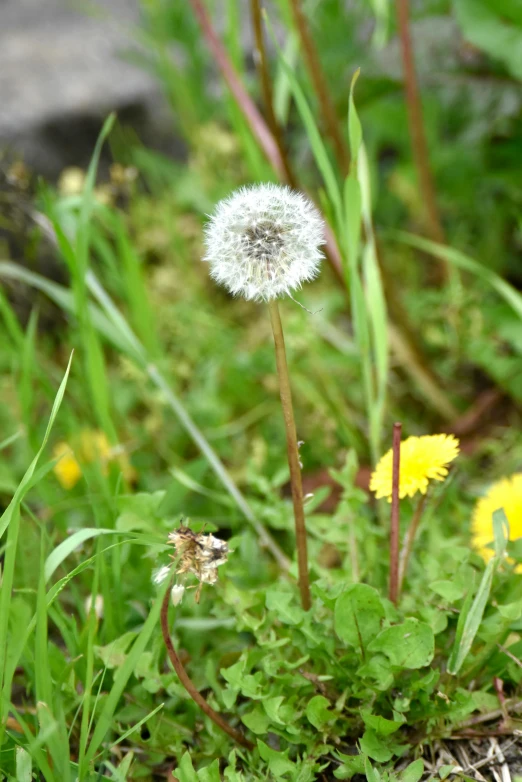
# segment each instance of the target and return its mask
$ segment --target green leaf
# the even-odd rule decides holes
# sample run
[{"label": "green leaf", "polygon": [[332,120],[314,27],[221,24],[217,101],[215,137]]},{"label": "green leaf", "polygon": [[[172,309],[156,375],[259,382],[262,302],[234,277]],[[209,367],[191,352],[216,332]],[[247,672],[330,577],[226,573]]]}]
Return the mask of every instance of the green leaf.
[{"label": "green leaf", "polygon": [[382,631],[372,642],[367,649],[372,652],[381,652],[389,658],[392,665],[400,668],[415,669],[429,665],[434,655],[434,635],[430,626],[413,618],[408,618],[402,624],[393,626]]},{"label": "green leaf", "polygon": [[424,772],[424,765],[423,760],[419,758],[408,766],[400,775],[400,782],[418,782],[421,778]]},{"label": "green leaf", "polygon": [[522,319],[522,295],[511,285],[490,269],[472,258],[457,250],[405,232],[397,232],[393,234],[400,240],[426,253],[444,260],[458,268],[468,271],[489,284],[510,306]]},{"label": "green leaf", "polygon": [[381,782],[381,776],[378,770],[373,767],[368,757],[365,757],[364,769],[365,775],[366,773],[367,782]]},{"label": "green leaf", "polygon": [[454,581],[446,580],[438,580],[433,582],[428,586],[431,590],[442,597],[449,602],[453,602],[461,598],[465,591],[464,586]]},{"label": "green leaf", "polygon": [[387,736],[397,731],[402,725],[404,721],[396,721],[387,719],[379,715],[374,715],[370,712],[366,710],[361,710],[361,715],[366,726],[366,727],[370,728],[376,733],[382,736]]},{"label": "green leaf", "polygon": [[288,759],[288,750],[284,752],[274,750],[267,746],[265,743],[258,739],[257,744],[261,758],[268,764],[269,771],[278,779],[282,776],[295,770],[295,764]]},{"label": "green leaf", "polygon": [[335,719],[335,714],[329,711],[330,703],[327,698],[321,695],[316,695],[310,699],[306,707],[306,716],[309,722],[320,731],[330,720]]},{"label": "green leaf", "polygon": [[345,755],[340,753],[336,753],[337,758],[342,761],[342,766],[336,769],[333,774],[336,779],[351,779],[356,774],[364,774],[365,770],[365,756],[360,754],[352,756]]},{"label": "green leaf", "polygon": [[520,3],[514,14],[507,18],[506,7],[508,12],[514,8],[514,4],[504,1],[494,5],[486,0],[454,0],[456,15],[465,38],[491,56],[501,61],[515,78],[522,79],[522,20],[520,16]]},{"label": "green leaf", "polygon": [[242,721],[254,734],[266,734],[270,722],[269,718],[265,712],[260,706],[256,706],[253,710],[241,716]]},{"label": "green leaf", "polygon": [[335,631],[341,640],[360,651],[363,657],[367,646],[379,633],[385,614],[384,607],[376,590],[366,584],[354,584],[337,598],[334,613],[334,625]]},{"label": "green leaf", "polygon": [[119,668],[125,662],[126,656],[126,652],[132,642],[136,637],[136,631],[129,631],[108,644],[104,646],[94,646],[96,656],[102,661],[104,665],[109,669]]},{"label": "green leaf", "polygon": [[355,72],[352,78],[350,87],[349,100],[348,127],[350,150],[352,161],[352,165],[356,166],[358,155],[362,140],[362,127],[355,107],[354,96],[355,86],[360,74],[360,67]]},{"label": "green leaf", "polygon": [[[448,673],[455,675],[459,672],[466,657],[469,652],[480,625],[489,596],[494,573],[498,563],[496,556],[488,562],[476,595],[471,605],[466,601],[459,619],[455,641],[447,666]],[[461,616],[464,618],[461,624]]]},{"label": "green leaf", "polygon": [[219,760],[217,757],[211,764],[203,768],[198,770],[197,775],[199,782],[221,782],[220,769],[220,765]]},{"label": "green leaf", "polygon": [[16,749],[16,782],[31,782],[32,778],[32,759],[28,752],[23,747],[19,746]]},{"label": "green leaf", "polygon": [[85,541],[102,535],[111,534],[117,534],[115,530],[99,528],[83,528],[74,533],[57,546],[47,558],[45,564],[45,581],[47,582],[56,570],[67,557]]},{"label": "green leaf", "polygon": [[295,598],[293,594],[275,589],[268,589],[266,595],[266,607],[269,611],[274,613],[284,624],[295,625],[302,621],[304,617],[304,612],[295,602]]},{"label": "green leaf", "polygon": [[179,782],[198,782],[198,776],[194,770],[189,752],[187,750],[183,755],[179,764],[175,771],[175,774]]},{"label": "green leaf", "polygon": [[361,750],[369,757],[380,762],[387,762],[392,758],[394,753],[389,747],[373,730],[368,728],[365,731],[359,742]]},{"label": "green leaf", "polygon": [[459,768],[458,766],[450,765],[442,765],[439,770],[439,776],[441,780],[445,780],[449,775],[455,773],[455,770]]},{"label": "green leaf", "polygon": [[494,547],[496,557],[500,559],[505,555],[506,551],[507,543],[509,539],[509,522],[503,508],[499,508],[493,512]]}]

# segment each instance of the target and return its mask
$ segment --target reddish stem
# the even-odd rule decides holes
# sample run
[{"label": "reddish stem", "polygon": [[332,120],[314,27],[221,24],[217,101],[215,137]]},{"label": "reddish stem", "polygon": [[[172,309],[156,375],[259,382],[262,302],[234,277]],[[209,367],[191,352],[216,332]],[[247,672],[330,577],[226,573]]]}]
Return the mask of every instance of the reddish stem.
[{"label": "reddish stem", "polygon": [[298,31],[308,72],[316,93],[324,120],[327,134],[329,135],[334,147],[339,167],[344,174],[348,172],[349,162],[346,145],[341,133],[335,107],[331,99],[326,80],[313,39],[311,35],[306,17],[302,9],[300,0],[289,0],[296,27]]},{"label": "reddish stem", "polygon": [[296,179],[291,167],[284,143],[282,129],[274,113],[273,93],[263,29],[263,24],[261,8],[261,0],[250,0],[251,12],[251,17],[255,41],[255,62],[262,90],[265,113],[268,125],[277,145],[285,171],[285,178],[292,188],[298,188]]},{"label": "reddish stem", "polygon": [[201,26],[204,36],[220,70],[230,90],[241,109],[254,135],[280,178],[285,179],[285,166],[275,139],[256,106],[246,91],[223,45],[216,34],[202,0],[190,0],[195,14]]},{"label": "reddish stem", "polygon": [[251,750],[255,747],[249,740],[245,738],[241,732],[235,729],[219,714],[210,706],[192,682],[174,648],[171,638],[168,623],[168,610],[171,590],[169,586],[165,593],[162,604],[161,611],[161,626],[163,638],[165,643],[170,660],[180,681],[192,699],[213,722],[239,744],[247,749]]},{"label": "reddish stem", "polygon": [[400,448],[402,423],[395,423],[393,427],[393,436],[392,451],[393,455],[392,476],[391,521],[390,532],[390,569],[389,592],[389,599],[396,605],[398,597],[399,573],[399,496],[400,474]]},{"label": "reddish stem", "polygon": [[435,190],[433,179],[429,163],[429,156],[425,133],[421,101],[414,61],[413,48],[410,34],[409,19],[409,0],[396,0],[396,8],[404,71],[404,77],[410,136],[414,161],[419,181],[420,190],[426,213],[428,231],[431,238],[438,243],[445,244],[445,238],[436,201]]}]

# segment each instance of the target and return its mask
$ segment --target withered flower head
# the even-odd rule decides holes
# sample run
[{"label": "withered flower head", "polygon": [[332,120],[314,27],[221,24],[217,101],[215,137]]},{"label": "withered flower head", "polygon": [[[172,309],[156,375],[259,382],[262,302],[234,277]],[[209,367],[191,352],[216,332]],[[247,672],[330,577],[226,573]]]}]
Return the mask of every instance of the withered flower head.
[{"label": "withered flower head", "polygon": [[[227,543],[211,534],[196,533],[187,526],[181,524],[179,528],[168,534],[168,542],[173,545],[175,550],[176,574],[182,576],[188,573],[195,575],[200,584],[195,598],[199,600],[199,595],[202,584],[215,584],[218,576],[217,568],[228,560],[229,549]],[[154,581],[158,584],[164,581],[171,571],[173,565],[160,568],[153,577]]]}]

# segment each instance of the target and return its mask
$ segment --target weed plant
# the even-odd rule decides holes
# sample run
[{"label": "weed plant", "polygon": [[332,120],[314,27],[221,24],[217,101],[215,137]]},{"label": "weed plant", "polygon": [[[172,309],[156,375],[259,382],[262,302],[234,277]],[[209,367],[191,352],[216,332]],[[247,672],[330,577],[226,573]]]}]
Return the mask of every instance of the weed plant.
[{"label": "weed plant", "polygon": [[[398,83],[381,65],[393,21],[386,3],[356,6],[279,0],[262,15],[259,3],[225,2],[224,24],[214,26],[202,0],[144,3],[140,35],[147,62],[163,84],[188,145],[187,162],[167,161],[138,145],[124,147],[113,117],[107,119],[79,192],[67,193],[42,184],[29,212],[34,220],[33,244],[60,259],[66,283],[54,281],[5,254],[0,260],[2,339],[0,370],[2,389],[0,460],[2,585],[0,596],[0,773],[9,782],[177,779],[181,782],[338,779],[401,780],[475,778],[448,749],[453,741],[519,741],[522,667],[522,497],[520,436],[522,297],[514,261],[521,188],[504,156],[519,136],[520,106],[504,119],[505,136],[495,150],[490,143],[495,130],[470,84],[459,106],[453,84],[425,97],[426,156],[412,166],[405,108]],[[311,604],[300,605],[295,536],[276,369],[266,305],[232,298],[214,285],[203,262],[203,227],[218,201],[243,184],[287,182],[314,200],[327,223],[324,269],[318,280],[281,302],[303,473]],[[207,568],[187,567],[184,593],[156,575],[159,567],[182,572],[170,537],[184,518],[198,541],[225,540],[228,557],[197,594],[193,589]],[[516,62],[478,31],[465,0],[457,0],[457,17],[466,35],[504,67],[498,97],[520,77]],[[122,202],[96,184],[100,153],[107,142],[123,165],[133,167]],[[407,439],[455,432],[462,451],[434,464],[433,446],[408,458]],[[247,67],[241,30],[252,22],[258,53],[256,74]],[[23,326],[12,305],[12,286],[22,286],[33,306]],[[394,521],[403,553],[402,572],[390,541],[390,495],[401,512]],[[402,482],[416,468],[431,480],[409,493]],[[431,212],[416,185],[427,175],[434,190]],[[43,301],[54,306],[53,327],[38,327]],[[395,421],[402,422],[403,446],[388,455]],[[520,15],[506,2],[508,21],[520,36]],[[399,157],[387,173],[383,152],[388,143]],[[372,43],[360,38],[368,16],[375,22]],[[394,485],[390,473],[400,454],[403,471]],[[434,208],[448,238],[433,228]],[[481,417],[493,408],[498,414],[487,427]],[[452,144],[439,141],[446,121]],[[390,571],[401,577],[390,594]],[[232,728],[225,733],[210,712]]]}]

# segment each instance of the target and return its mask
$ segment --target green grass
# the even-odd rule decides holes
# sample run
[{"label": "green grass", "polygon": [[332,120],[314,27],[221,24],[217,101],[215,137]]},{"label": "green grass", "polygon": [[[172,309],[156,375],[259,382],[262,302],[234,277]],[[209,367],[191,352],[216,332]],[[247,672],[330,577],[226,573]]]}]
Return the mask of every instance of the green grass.
[{"label": "green grass", "polygon": [[[341,276],[325,262],[320,279],[298,293],[303,309],[290,300],[281,301],[304,474],[313,608],[305,613],[299,606],[288,470],[269,322],[265,306],[232,299],[212,283],[202,257],[202,225],[216,201],[242,183],[277,179],[238,103],[208,84],[208,50],[187,5],[144,4],[141,37],[176,112],[188,146],[188,161],[169,162],[141,147],[124,148],[124,162],[136,165],[140,177],[111,205],[97,197],[98,163],[105,145],[119,146],[114,117],[105,122],[81,194],[68,197],[43,184],[32,205],[50,222],[41,240],[65,270],[61,282],[50,280],[39,266],[1,252],[0,459],[2,588],[0,594],[0,774],[8,780],[156,780],[173,774],[180,782],[341,779],[394,780],[443,779],[444,769],[429,774],[423,760],[438,743],[463,732],[466,720],[499,709],[494,680],[502,680],[508,709],[520,699],[522,674],[521,546],[513,517],[509,543],[502,512],[490,521],[496,552],[486,565],[472,546],[470,527],[475,502],[492,481],[520,470],[522,296],[517,268],[521,189],[515,176],[522,101],[504,122],[502,139],[470,89],[456,106],[448,84],[426,94],[426,121],[438,197],[448,230],[448,247],[426,239],[407,139],[403,97],[372,49],[362,48],[359,37],[371,8],[343,11],[333,2],[309,4],[312,27],[352,163],[346,176],[336,165],[285,0],[279,0],[267,23],[277,31],[271,62],[276,111],[300,185],[323,208],[340,248]],[[462,435],[464,448],[445,483],[431,485],[400,602],[388,601],[389,506],[364,491],[365,476],[391,444],[392,422],[402,421],[404,436],[444,431],[493,388],[503,395],[490,417]],[[251,751],[235,745],[191,701],[167,660],[158,618],[165,587],[153,584],[155,568],[170,562],[166,536],[181,520],[227,540],[232,551],[215,587],[205,586],[198,604],[191,589],[169,617],[173,640],[196,687],[255,746]],[[110,459],[83,459],[77,484],[67,489],[57,479],[55,446],[78,443],[85,432],[103,433]],[[232,61],[256,101],[262,92],[242,49],[238,21],[246,10],[234,1],[227,3],[225,43]],[[174,40],[188,61],[183,83],[168,53]],[[401,500],[401,538],[415,513],[415,500]],[[374,45],[386,34],[388,18],[381,4],[374,4],[378,22]],[[30,303],[28,317],[19,319],[13,285]],[[442,286],[433,271],[445,262],[452,272]],[[506,727],[513,733],[520,725],[515,713]],[[442,143],[441,127],[453,136],[453,144]],[[101,616],[88,608],[103,599]]]}]

